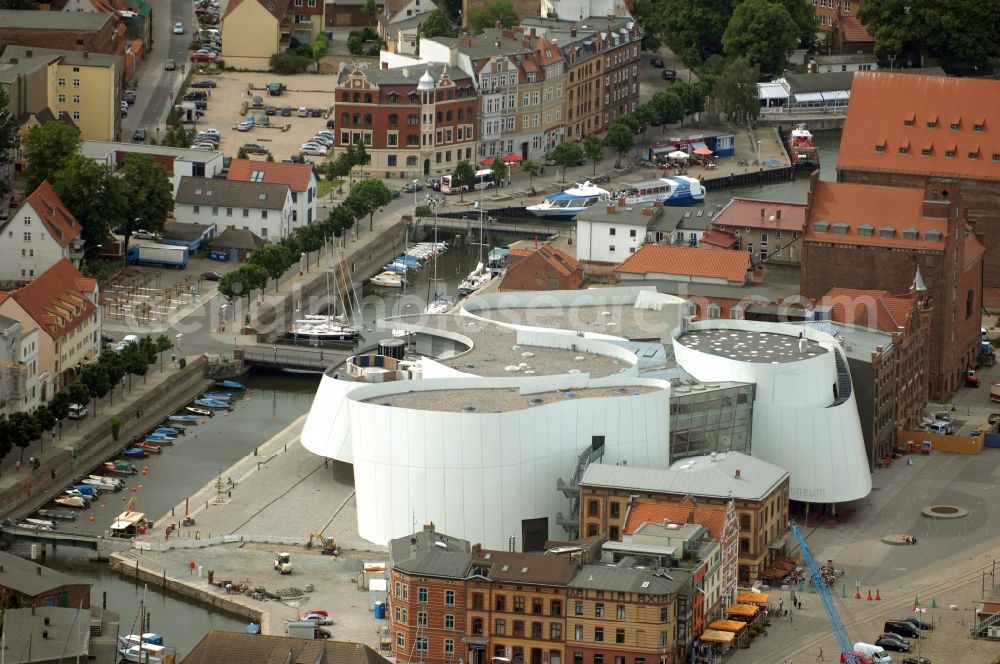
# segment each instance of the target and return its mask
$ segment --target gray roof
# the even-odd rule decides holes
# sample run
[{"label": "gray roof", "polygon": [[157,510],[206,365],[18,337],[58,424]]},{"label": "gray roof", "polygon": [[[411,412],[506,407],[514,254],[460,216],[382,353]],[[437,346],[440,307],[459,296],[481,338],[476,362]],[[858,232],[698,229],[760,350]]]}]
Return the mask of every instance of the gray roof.
[{"label": "gray roof", "polygon": [[[471,82],[470,76],[457,67],[450,67],[446,64],[440,63],[429,63],[386,69],[381,69],[374,67],[360,67],[368,81],[380,85],[400,85],[412,83],[415,89],[423,73],[427,70],[436,82],[440,81],[442,73],[447,69],[449,78],[454,82],[467,81]],[[344,63],[340,70],[337,82],[338,86],[348,79],[355,67]]]},{"label": "gray roof", "polygon": [[14,327],[20,325],[20,321],[10,318],[6,316],[0,315],[0,330],[9,330]]},{"label": "gray roof", "polygon": [[[676,462],[668,469],[658,469],[598,464],[588,466],[580,483],[587,486],[612,487],[638,491],[721,498],[729,498],[752,500],[762,500],[789,477],[788,471],[765,461],[737,452],[715,454],[715,460],[710,456],[691,457]],[[740,478],[736,478],[736,470],[740,470]]]},{"label": "gray roof", "polygon": [[196,205],[224,206],[238,208],[271,209],[279,210],[284,208],[290,189],[288,185],[273,183],[259,183],[227,180],[215,178],[204,178],[185,176],[181,179],[175,199],[177,203]]},{"label": "gray roof", "polygon": [[[84,609],[78,612],[77,608],[38,607],[34,608],[8,609],[4,615],[4,632],[6,639],[6,649],[14,657],[19,657],[19,653],[32,653],[30,659],[23,655],[19,661],[28,663],[63,660],[70,662],[79,659],[88,660],[90,653],[90,627],[91,609]],[[48,632],[48,638],[41,637],[43,630]],[[49,618],[49,625],[45,624],[45,618]]]},{"label": "gray roof", "polygon": [[393,568],[408,573],[434,577],[457,578],[465,578],[470,568],[472,557],[470,542],[425,529],[409,536],[389,541],[390,563]]},{"label": "gray roof", "polygon": [[0,25],[5,28],[57,30],[66,30],[75,32],[98,31],[110,21],[115,20],[115,15],[108,12],[75,12],[53,11],[13,10],[0,10]]},{"label": "gray roof", "polygon": [[[35,61],[48,62],[58,60],[64,64],[80,66],[118,66],[122,60],[119,56],[92,52],[85,53],[77,51],[43,48],[27,46],[8,45],[3,54],[4,60],[8,61],[12,58],[17,58],[21,63],[28,64]],[[77,13],[73,12],[69,16],[85,16],[99,13],[97,12],[87,12]],[[40,12],[44,14],[52,13],[62,14],[66,12]],[[0,16],[0,26],[4,19]]]},{"label": "gray roof", "polygon": [[211,242],[213,248],[217,248],[253,250],[269,243],[255,234],[251,230],[232,228],[227,228],[214,239]]},{"label": "gray roof", "polygon": [[634,567],[598,565],[586,565],[581,568],[567,586],[571,588],[637,593],[649,595],[672,595],[677,593],[683,586],[689,584],[690,572],[682,569],[658,570],[642,569]]},{"label": "gray roof", "polygon": [[69,585],[89,585],[86,581],[40,565],[21,557],[0,551],[0,586],[5,587],[29,596],[37,596],[54,589]]},{"label": "gray roof", "polygon": [[[435,37],[431,40],[449,47],[454,42],[459,52],[469,56],[472,60],[480,60],[489,58],[496,55],[510,56],[534,52],[534,44],[537,38],[532,40],[530,46],[525,47],[523,43],[523,35],[518,34],[517,38],[504,37],[503,31],[495,28],[488,28],[481,34],[469,36],[470,45],[454,38],[444,37]],[[500,48],[496,47],[499,40]]]},{"label": "gray roof", "polygon": [[834,336],[839,340],[848,358],[870,363],[877,347],[887,348],[892,345],[892,334],[868,328],[853,326],[827,320],[823,321],[805,323],[807,327],[825,332]]},{"label": "gray roof", "polygon": [[108,154],[119,151],[123,152],[153,155],[172,156],[176,159],[188,162],[203,163],[224,156],[221,151],[214,151],[198,150],[160,145],[154,145],[125,142],[90,140],[84,140],[81,144],[81,152],[85,157],[104,160]]},{"label": "gray roof", "polygon": [[678,219],[676,227],[677,230],[699,231],[705,231],[712,227],[713,221],[716,215],[716,210],[703,208],[688,208],[682,213]]},{"label": "gray roof", "polygon": [[751,329],[747,330],[739,329],[706,328],[687,331],[676,337],[674,343],[699,352],[740,362],[766,364],[795,363],[825,354],[829,351],[822,345],[815,341],[781,333]]},{"label": "gray roof", "polygon": [[855,72],[831,72],[829,73],[795,74],[788,73],[784,75],[791,94],[802,93],[828,92],[850,90]]},{"label": "gray roof", "polygon": [[187,241],[197,240],[203,238],[208,231],[215,225],[213,224],[209,225],[201,224],[178,222],[174,222],[165,227],[163,234],[164,239],[171,239]]}]

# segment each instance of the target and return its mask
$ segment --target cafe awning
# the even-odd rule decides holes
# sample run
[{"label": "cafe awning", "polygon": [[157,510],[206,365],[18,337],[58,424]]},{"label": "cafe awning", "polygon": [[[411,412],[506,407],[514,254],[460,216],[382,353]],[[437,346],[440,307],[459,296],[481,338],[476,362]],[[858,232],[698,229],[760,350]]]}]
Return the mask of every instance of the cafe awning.
[{"label": "cafe awning", "polygon": [[707,627],[711,630],[716,630],[728,632],[733,632],[737,633],[742,631],[747,628],[747,624],[740,621],[721,619],[713,622]]},{"label": "cafe awning", "polygon": [[768,579],[780,579],[787,575],[788,571],[783,569],[783,568],[772,566],[765,569],[761,574],[762,577]]},{"label": "cafe awning", "polygon": [[735,604],[726,608],[726,616],[734,616],[751,618],[757,614],[759,610],[758,607],[745,604]]},{"label": "cafe awning", "polygon": [[727,644],[732,642],[735,636],[732,632],[718,631],[719,630],[707,629],[699,637],[700,642]]},{"label": "cafe awning", "polygon": [[765,593],[761,593],[749,591],[742,591],[737,596],[737,603],[742,604],[750,604],[759,605],[768,603],[769,599],[769,595]]}]

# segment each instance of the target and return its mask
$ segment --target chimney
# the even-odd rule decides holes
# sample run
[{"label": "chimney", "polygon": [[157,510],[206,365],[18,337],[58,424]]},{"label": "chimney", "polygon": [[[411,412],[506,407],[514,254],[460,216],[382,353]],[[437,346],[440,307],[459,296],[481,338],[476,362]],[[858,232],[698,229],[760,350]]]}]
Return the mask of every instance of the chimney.
[{"label": "chimney", "polygon": [[423,526],[423,530],[427,532],[435,532],[435,526],[434,522],[429,522],[431,523],[426,524]]},{"label": "chimney", "polygon": [[496,20],[495,23],[495,29],[500,30],[504,29],[503,28],[502,22],[500,20]]},{"label": "chimney", "polygon": [[615,206],[613,205],[608,205],[607,208],[607,214],[613,214],[615,210]]},{"label": "chimney", "polygon": [[530,37],[535,38],[536,36],[536,28],[532,27],[530,29]]},{"label": "chimney", "polygon": [[449,49],[449,66],[456,67],[457,65],[458,48],[456,42],[451,42]]},{"label": "chimney", "polygon": [[622,196],[618,201],[618,206],[623,207],[626,205],[626,200],[625,196]]},{"label": "chimney", "polygon": [[462,44],[466,46],[471,46],[472,42],[471,38],[467,37],[463,37],[462,40]]},{"label": "chimney", "polygon": [[781,217],[781,210],[780,208],[776,210],[776,214],[775,215],[776,219],[780,221]]},{"label": "chimney", "polygon": [[522,41],[522,45],[525,49],[530,48],[531,44],[531,38],[526,35],[525,34]]},{"label": "chimney", "polygon": [[644,208],[643,209],[643,215],[645,216],[649,216],[649,217],[653,216],[653,208],[651,207],[646,207]]},{"label": "chimney", "polygon": [[739,480],[740,478],[741,480],[741,471],[740,469],[736,469],[735,472],[735,479]]}]

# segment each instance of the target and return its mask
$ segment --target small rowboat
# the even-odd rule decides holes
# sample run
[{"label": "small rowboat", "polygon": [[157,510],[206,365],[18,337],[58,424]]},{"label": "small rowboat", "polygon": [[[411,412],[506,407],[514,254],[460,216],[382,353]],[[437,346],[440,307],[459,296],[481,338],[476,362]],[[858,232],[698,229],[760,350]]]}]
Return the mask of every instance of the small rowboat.
[{"label": "small rowboat", "polygon": [[206,409],[189,406],[184,409],[196,415],[211,417],[215,414],[211,411]]},{"label": "small rowboat", "polygon": [[231,401],[233,397],[232,393],[226,392],[205,392],[201,398],[206,399],[210,399],[222,401]]},{"label": "small rowboat", "polygon": [[198,419],[197,415],[171,415],[167,417],[170,422],[181,423],[187,425],[198,425]]},{"label": "small rowboat", "polygon": [[77,519],[77,513],[61,510],[40,509],[36,512],[38,516],[48,519],[64,520],[73,521]]},{"label": "small rowboat", "polygon": [[136,447],[149,453],[160,454],[162,453],[162,449],[161,445],[153,443],[146,441],[136,443]]},{"label": "small rowboat", "polygon": [[86,508],[88,505],[85,499],[81,496],[61,496],[54,500],[55,503],[66,507],[78,508],[79,509]]},{"label": "small rowboat", "polygon": [[105,471],[117,474],[130,475],[135,475],[138,471],[136,467],[127,461],[109,461],[104,464]]},{"label": "small rowboat", "polygon": [[127,447],[122,449],[122,454],[125,456],[135,458],[143,458],[149,455],[145,450],[138,447]]},{"label": "small rowboat", "polygon": [[159,434],[154,432],[146,435],[146,442],[158,443],[161,444],[172,445],[177,438],[173,436],[165,434]]},{"label": "small rowboat", "polygon": [[161,434],[166,436],[173,437],[180,435],[186,435],[186,430],[182,427],[170,427],[162,426],[154,430],[151,435]]},{"label": "small rowboat", "polygon": [[241,391],[246,389],[245,385],[236,381],[230,380],[224,380],[216,383],[216,387],[221,389],[234,390]]},{"label": "small rowboat", "polygon": [[194,403],[196,406],[205,408],[221,410],[230,410],[234,407],[227,401],[222,401],[210,399],[196,399]]}]

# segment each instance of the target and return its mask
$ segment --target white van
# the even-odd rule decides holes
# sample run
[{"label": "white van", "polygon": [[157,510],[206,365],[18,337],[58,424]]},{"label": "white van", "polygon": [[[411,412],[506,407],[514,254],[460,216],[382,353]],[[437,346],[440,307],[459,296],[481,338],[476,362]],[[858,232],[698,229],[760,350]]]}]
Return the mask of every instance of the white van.
[{"label": "white van", "polygon": [[139,337],[136,335],[127,335],[116,345],[116,351],[121,351],[125,349],[129,344],[139,344]]},{"label": "white van", "polygon": [[892,658],[887,654],[885,650],[880,647],[874,645],[859,642],[854,644],[853,651],[870,656],[875,664],[892,664]]},{"label": "white van", "polygon": [[87,416],[88,412],[87,406],[83,404],[74,404],[69,405],[68,417],[69,419],[80,420]]},{"label": "white van", "polygon": [[947,435],[952,433],[951,423],[946,421],[936,421],[928,426],[928,432],[940,435]]}]

